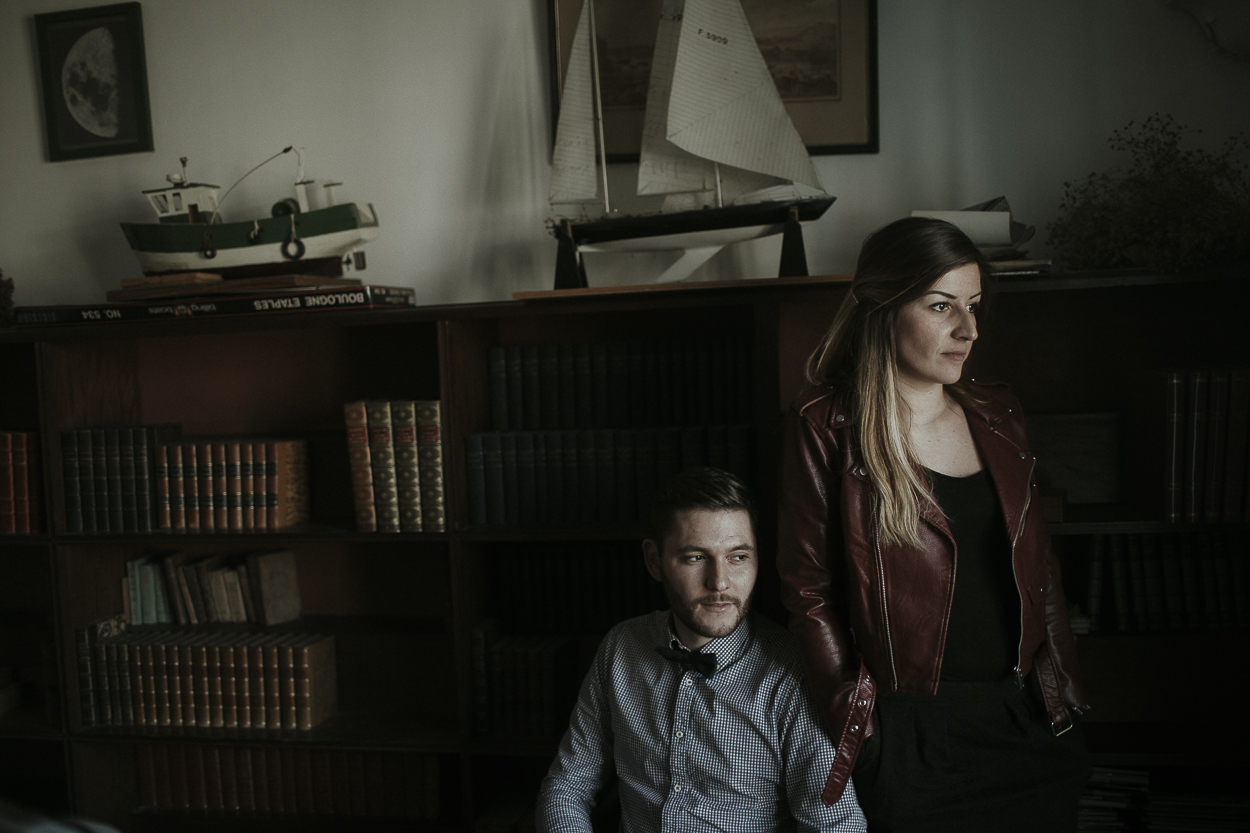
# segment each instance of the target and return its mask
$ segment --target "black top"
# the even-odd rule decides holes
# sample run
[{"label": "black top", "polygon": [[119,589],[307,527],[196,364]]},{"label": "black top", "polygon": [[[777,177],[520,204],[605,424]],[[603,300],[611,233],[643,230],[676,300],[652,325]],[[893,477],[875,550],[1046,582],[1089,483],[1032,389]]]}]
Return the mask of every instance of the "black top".
[{"label": "black top", "polygon": [[973,475],[959,478],[928,471],[935,498],[945,514],[956,544],[955,587],[939,679],[953,682],[992,681],[1004,678],[1016,666],[1020,629],[1021,605],[1013,571],[1010,545],[1003,512],[989,471],[983,470]]}]

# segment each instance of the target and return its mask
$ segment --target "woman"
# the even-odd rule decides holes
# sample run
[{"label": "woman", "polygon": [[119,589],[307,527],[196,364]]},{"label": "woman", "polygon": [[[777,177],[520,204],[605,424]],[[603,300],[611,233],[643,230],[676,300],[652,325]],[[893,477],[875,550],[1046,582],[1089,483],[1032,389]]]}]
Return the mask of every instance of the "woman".
[{"label": "woman", "polygon": [[851,287],[826,336],[807,362],[808,388],[788,414],[783,459],[779,561],[785,603],[805,657],[811,692],[839,749],[822,798],[836,801],[854,771],[857,794],[873,831],[1075,830],[1077,799],[1089,770],[1079,732],[1068,731],[1085,703],[1059,573],[1039,506],[1020,407],[1005,385],[962,378],[962,368],[976,339],[985,265],[977,249],[954,225],[923,217],[892,222],[866,239]]}]

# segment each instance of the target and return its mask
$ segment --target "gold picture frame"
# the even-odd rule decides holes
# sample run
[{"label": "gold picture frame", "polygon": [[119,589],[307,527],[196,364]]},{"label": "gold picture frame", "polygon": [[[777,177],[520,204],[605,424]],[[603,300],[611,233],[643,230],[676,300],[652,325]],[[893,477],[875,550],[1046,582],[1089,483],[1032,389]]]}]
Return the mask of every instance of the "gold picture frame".
[{"label": "gold picture frame", "polygon": [[[811,154],[877,153],[879,148],[878,123],[876,0],[742,0],[743,9],[795,126]],[[604,141],[609,162],[637,162],[649,70],[662,0],[594,0],[603,96]],[[583,0],[549,0],[551,86],[553,95],[553,128],[558,116],[561,88]]]}]

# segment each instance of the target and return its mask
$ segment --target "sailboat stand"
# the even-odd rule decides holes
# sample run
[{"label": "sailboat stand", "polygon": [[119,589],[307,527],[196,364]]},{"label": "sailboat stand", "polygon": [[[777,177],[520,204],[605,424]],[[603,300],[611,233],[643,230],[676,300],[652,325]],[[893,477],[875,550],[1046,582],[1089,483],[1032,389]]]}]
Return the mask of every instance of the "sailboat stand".
[{"label": "sailboat stand", "polygon": [[[644,122],[638,177],[638,195],[666,194],[665,206],[659,213],[623,215],[613,211],[608,198],[597,48],[592,1],[583,3],[562,92],[549,199],[557,216],[547,223],[558,242],[555,289],[586,287],[584,252],[681,251],[681,255],[656,279],[658,283],[685,280],[726,244],[784,234],[778,276],[808,275],[801,224],[819,219],[836,199],[823,191],[805,148],[782,103],[738,0],[664,0],[659,20]],[[586,203],[601,203],[602,217],[587,217]],[[573,207],[578,219],[562,216],[557,206]]]}]

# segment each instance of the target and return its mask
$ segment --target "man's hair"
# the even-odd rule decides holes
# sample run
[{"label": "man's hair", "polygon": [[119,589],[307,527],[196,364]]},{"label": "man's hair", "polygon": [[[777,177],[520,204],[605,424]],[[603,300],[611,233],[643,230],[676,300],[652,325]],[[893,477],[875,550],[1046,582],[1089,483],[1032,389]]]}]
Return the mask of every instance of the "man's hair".
[{"label": "man's hair", "polygon": [[698,509],[719,510],[745,510],[748,514],[754,531],[758,517],[747,486],[735,474],[713,467],[693,467],[685,470],[671,477],[653,496],[649,519],[649,536],[662,551],[664,539],[674,530],[676,516],[679,511]]}]

